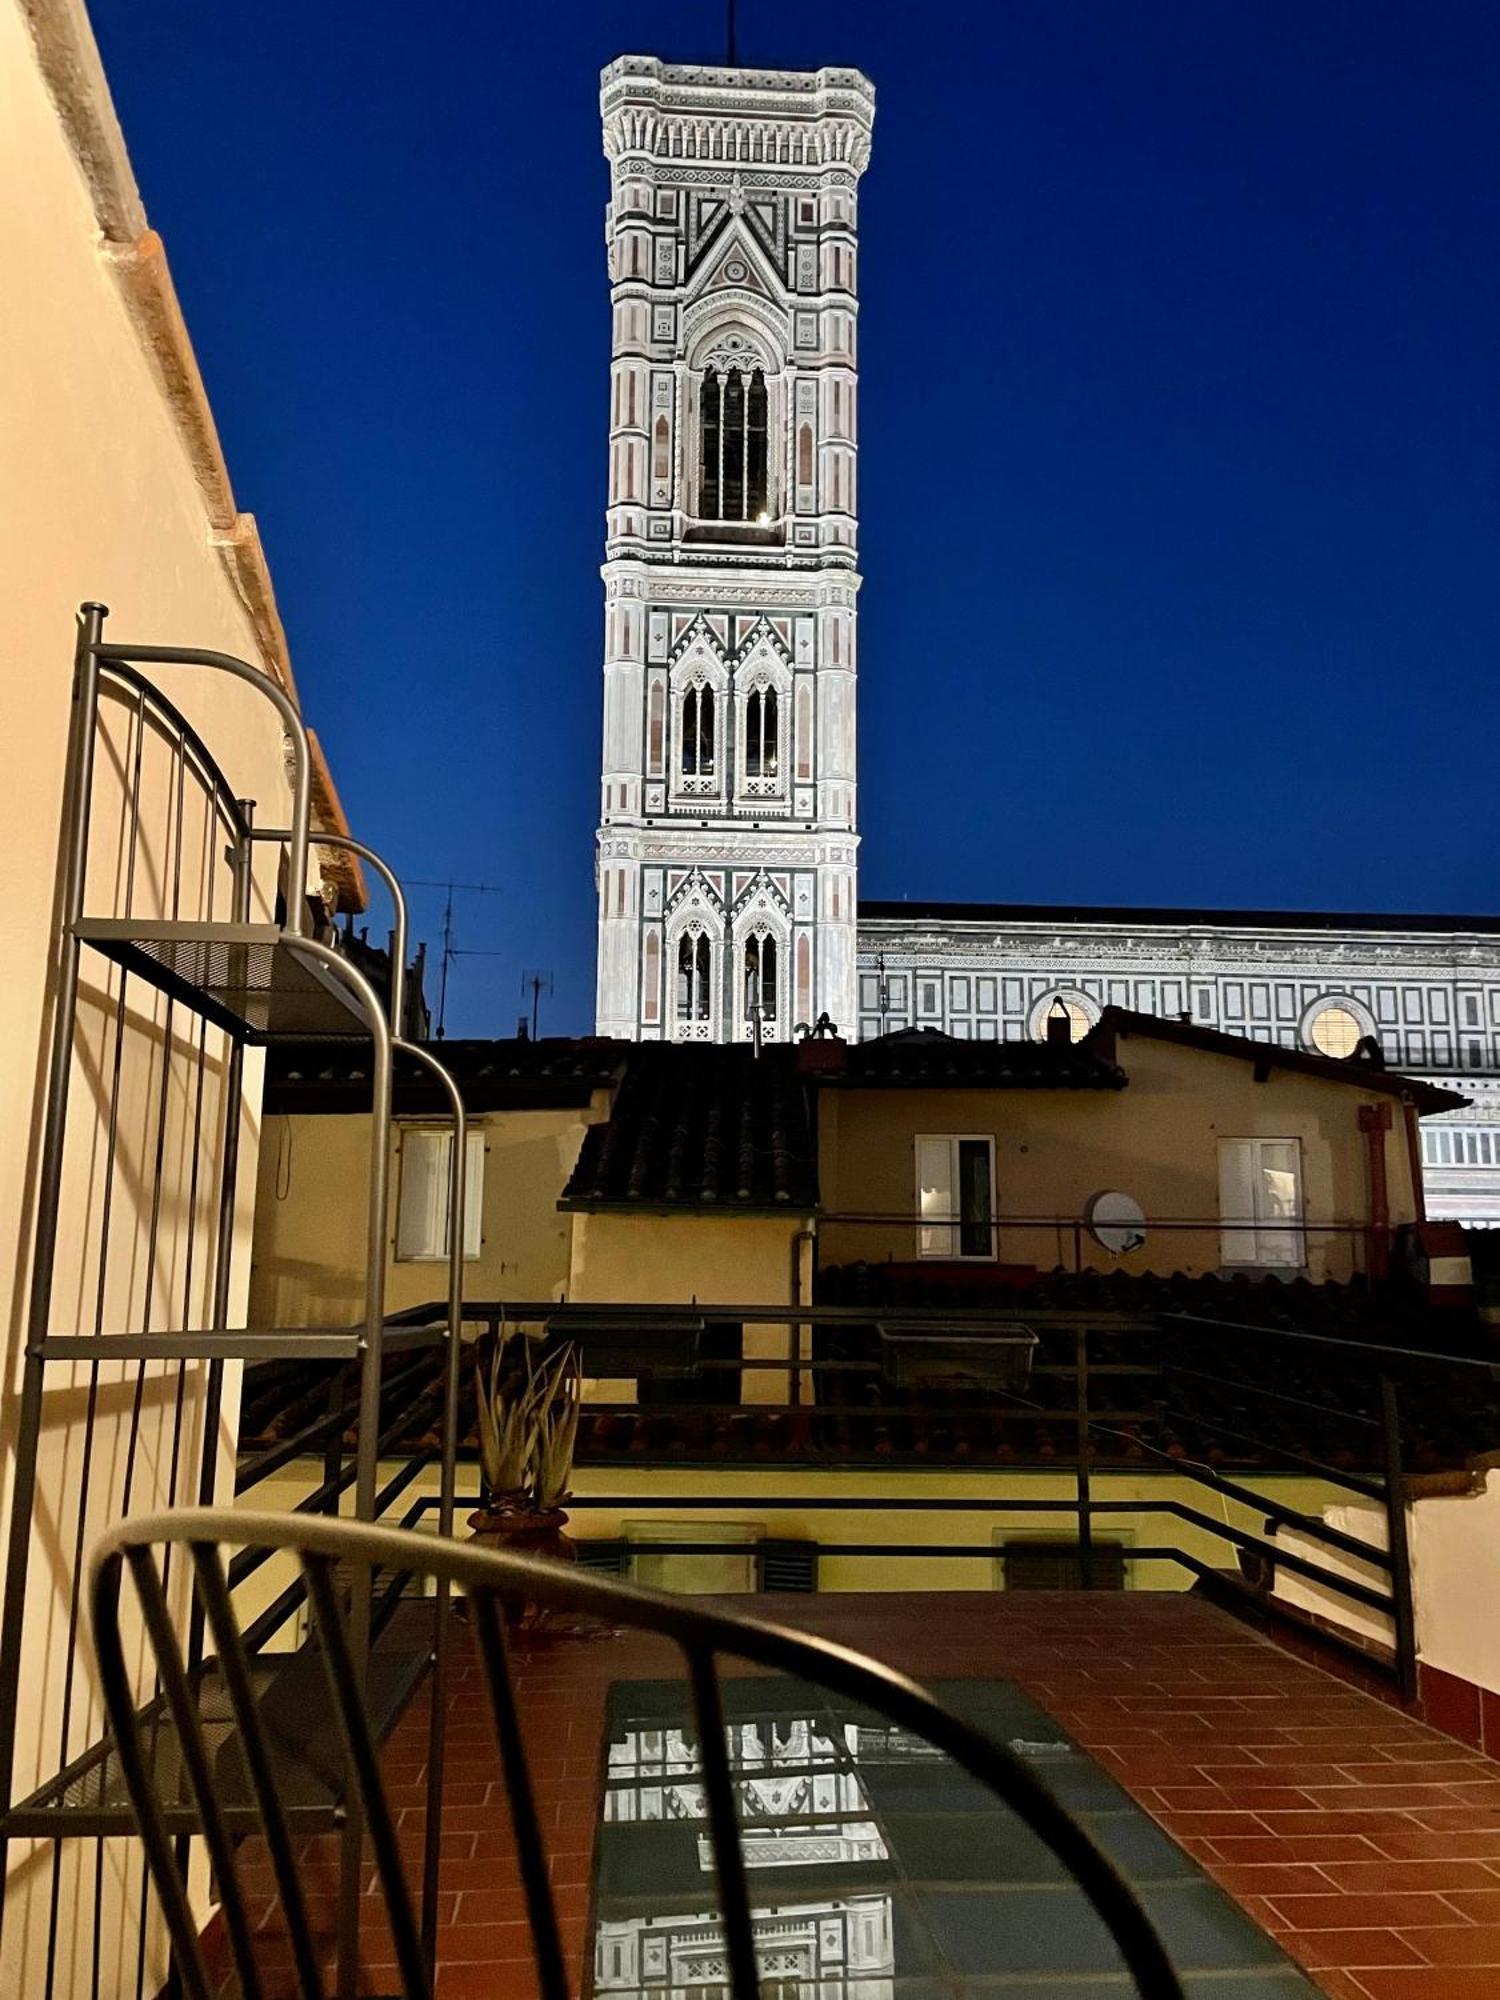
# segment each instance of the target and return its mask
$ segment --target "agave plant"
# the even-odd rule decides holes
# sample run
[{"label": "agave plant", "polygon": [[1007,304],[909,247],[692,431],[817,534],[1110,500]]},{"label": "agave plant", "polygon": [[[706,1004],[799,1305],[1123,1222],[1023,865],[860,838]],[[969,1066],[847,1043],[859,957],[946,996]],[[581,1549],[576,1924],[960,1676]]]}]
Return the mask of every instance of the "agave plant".
[{"label": "agave plant", "polygon": [[530,1479],[531,1505],[539,1512],[549,1512],[562,1506],[567,1498],[573,1465],[581,1400],[581,1368],[575,1346],[567,1344],[539,1371],[532,1415],[534,1442]]},{"label": "agave plant", "polygon": [[[545,1512],[559,1507],[568,1495],[581,1397],[581,1371],[575,1347],[569,1344],[539,1364],[534,1358],[532,1339],[516,1329],[506,1329],[476,1355],[476,1391],[481,1478],[487,1506]],[[522,1366],[511,1366],[513,1341],[521,1341]]]}]

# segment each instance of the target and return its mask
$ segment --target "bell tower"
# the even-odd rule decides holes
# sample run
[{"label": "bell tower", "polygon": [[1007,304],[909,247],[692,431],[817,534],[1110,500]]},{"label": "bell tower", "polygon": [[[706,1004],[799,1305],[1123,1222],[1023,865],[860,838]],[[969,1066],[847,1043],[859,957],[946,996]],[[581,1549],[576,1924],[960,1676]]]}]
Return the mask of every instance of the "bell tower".
[{"label": "bell tower", "polygon": [[597,1031],[630,1039],[742,1040],[785,1040],[824,1011],[852,1037],[856,1015],[857,196],[873,127],[874,89],[858,71],[779,72],[682,66],[626,55],[603,71],[600,106],[612,189],[605,219],[612,315],[602,783],[598,841]]}]

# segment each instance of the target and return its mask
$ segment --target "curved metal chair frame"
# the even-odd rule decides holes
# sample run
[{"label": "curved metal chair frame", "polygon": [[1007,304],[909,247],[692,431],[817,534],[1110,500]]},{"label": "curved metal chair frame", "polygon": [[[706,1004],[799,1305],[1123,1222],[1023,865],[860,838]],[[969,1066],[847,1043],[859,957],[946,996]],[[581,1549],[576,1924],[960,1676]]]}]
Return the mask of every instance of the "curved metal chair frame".
[{"label": "curved metal chair frame", "polygon": [[212,1765],[161,1581],[157,1552],[184,1544],[217,1654],[278,1890],[303,2000],[322,2000],[324,1984],[292,1841],[227,1587],[221,1544],[291,1552],[302,1566],[356,1795],[371,1844],[407,2000],[432,2000],[434,1967],[420,1935],[335,1582],[335,1565],[406,1573],[464,1589],[500,1751],[543,2000],[570,2000],[562,1947],[509,1659],[505,1609],[518,1602],[582,1613],[667,1637],[683,1654],[697,1722],[707,1812],[734,2000],[759,2000],[749,1893],[740,1839],[717,1661],[721,1654],[810,1680],[917,1734],[1005,1801],[1070,1870],[1111,1932],[1140,1992],[1151,2000],[1182,2000],[1182,1988],[1147,1914],[1112,1862],[1020,1757],[945,1709],[914,1681],[841,1645],[556,1565],[350,1521],[206,1508],[143,1516],[111,1528],[90,1554],[89,1593],[100,1685],[186,2000],[212,2000],[213,1992],[179,1860],[153,1785],[120,1629],[123,1575],[130,1571],[221,1899],[227,1936],[245,2000],[263,1996],[228,1815],[215,1792]]}]

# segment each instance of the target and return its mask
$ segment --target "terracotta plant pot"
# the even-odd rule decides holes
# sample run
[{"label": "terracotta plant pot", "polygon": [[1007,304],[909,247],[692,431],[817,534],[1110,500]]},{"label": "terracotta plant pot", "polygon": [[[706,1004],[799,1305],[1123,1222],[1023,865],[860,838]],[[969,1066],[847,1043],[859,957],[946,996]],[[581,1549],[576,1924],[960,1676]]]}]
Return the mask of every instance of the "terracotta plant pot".
[{"label": "terracotta plant pot", "polygon": [[542,1511],[504,1499],[494,1504],[483,1506],[468,1517],[472,1538],[482,1545],[499,1550],[560,1561],[577,1561],[576,1544],[564,1531],[569,1518],[565,1510],[560,1508]]}]

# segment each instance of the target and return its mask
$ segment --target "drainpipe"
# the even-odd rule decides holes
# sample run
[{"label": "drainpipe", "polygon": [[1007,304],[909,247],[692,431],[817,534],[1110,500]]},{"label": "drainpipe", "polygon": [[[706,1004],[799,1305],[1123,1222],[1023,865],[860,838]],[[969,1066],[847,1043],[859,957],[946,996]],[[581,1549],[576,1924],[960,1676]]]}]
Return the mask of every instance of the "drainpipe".
[{"label": "drainpipe", "polygon": [[[803,1250],[806,1245],[810,1258],[815,1240],[815,1231],[810,1228],[804,1228],[795,1233],[791,1246],[791,1302],[794,1307],[805,1303],[803,1296]],[[799,1363],[812,1357],[804,1354],[804,1335],[807,1328],[798,1322],[792,1329],[793,1361]],[[811,1398],[806,1395],[806,1387],[802,1371],[799,1367],[793,1374],[793,1403],[799,1405]]]},{"label": "drainpipe", "polygon": [[1383,1279],[1390,1274],[1390,1217],[1385,1138],[1392,1126],[1392,1108],[1388,1102],[1359,1106],[1358,1124],[1366,1139],[1368,1188],[1367,1273],[1371,1279]]}]

